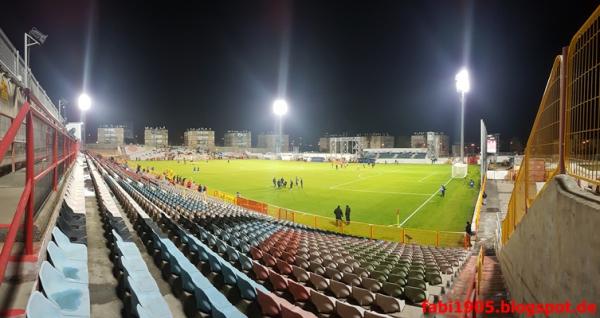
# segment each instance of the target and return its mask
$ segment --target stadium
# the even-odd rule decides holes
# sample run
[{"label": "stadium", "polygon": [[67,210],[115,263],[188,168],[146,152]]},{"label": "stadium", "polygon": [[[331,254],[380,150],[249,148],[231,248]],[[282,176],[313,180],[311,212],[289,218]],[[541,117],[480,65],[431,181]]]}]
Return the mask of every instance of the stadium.
[{"label": "stadium", "polygon": [[[288,317],[374,318],[379,317],[598,317],[599,238],[600,214],[599,138],[600,6],[592,4],[583,15],[554,25],[569,37],[555,36],[563,46],[537,49],[551,52],[554,59],[537,64],[546,65],[545,82],[532,84],[538,104],[532,106],[533,122],[526,121],[524,109],[502,126],[499,113],[480,104],[482,94],[488,98],[484,79],[478,87],[466,65],[449,82],[457,124],[445,117],[451,112],[433,107],[419,111],[417,106],[401,106],[402,121],[385,121],[395,113],[391,107],[374,116],[350,105],[317,107],[309,121],[303,117],[312,108],[291,89],[310,84],[286,84],[281,74],[295,70],[287,53],[277,62],[278,92],[268,103],[269,116],[255,115],[252,103],[264,99],[232,94],[218,106],[177,104],[180,97],[169,94],[170,101],[127,115],[134,100],[116,101],[89,93],[112,87],[95,74],[83,74],[82,92],[71,102],[61,98],[55,103],[48,92],[68,92],[66,74],[44,64],[29,65],[32,49],[54,40],[68,46],[75,40],[49,23],[45,26],[57,31],[56,40],[34,27],[25,33],[22,51],[14,45],[15,24],[0,30],[0,240],[0,317]],[[248,8],[248,20],[239,22],[254,54],[267,55],[257,43],[272,28],[283,35],[281,53],[289,52],[292,24],[297,38],[313,29],[297,21],[310,18],[309,8],[338,11],[325,5],[285,2],[265,5],[279,21],[246,34],[246,28],[260,19]],[[130,10],[119,4],[117,12],[107,3],[98,4],[98,25],[121,23],[133,28],[136,20],[152,30],[155,25],[136,13],[121,21],[119,12]],[[189,34],[221,38],[225,48],[245,48],[215,23],[214,30],[190,24]],[[67,25],[84,25],[86,3],[45,12],[49,17],[68,16]],[[207,11],[191,6],[189,11],[207,23],[213,13],[238,18],[237,5],[219,4]],[[245,58],[232,63],[245,66],[241,81],[260,93],[265,89]],[[493,6],[475,8],[469,0],[467,7],[446,3],[444,8],[477,16],[496,12]],[[373,14],[398,7],[376,4],[371,13],[348,9],[348,14],[369,26]],[[152,81],[142,75],[150,69],[142,57],[130,71],[145,86]],[[185,102],[198,92],[211,96],[213,84],[203,81],[203,87],[181,92]],[[524,147],[517,137],[517,120],[526,122],[527,138]],[[434,100],[448,91],[431,88],[425,95]],[[468,115],[471,95],[481,118]],[[113,55],[104,72],[119,64],[119,54]],[[165,92],[192,84],[163,84]],[[106,28],[99,27],[97,44],[104,43]],[[330,68],[327,72],[349,74],[361,71]],[[47,53],[60,64],[66,57]],[[56,82],[35,79],[38,72]],[[213,56],[212,64],[231,60]],[[203,51],[187,42],[194,55]],[[136,84],[124,85],[135,96]],[[456,28],[442,18],[440,26]],[[359,96],[343,87],[350,99]],[[140,44],[152,39],[140,34]],[[198,128],[198,122],[218,128]],[[294,46],[309,45],[296,38]],[[160,94],[143,87],[144,94]],[[90,45],[85,50],[105,52]],[[406,16],[393,12],[393,20]],[[86,59],[84,72],[92,72]],[[333,21],[349,23],[339,16]]]}]

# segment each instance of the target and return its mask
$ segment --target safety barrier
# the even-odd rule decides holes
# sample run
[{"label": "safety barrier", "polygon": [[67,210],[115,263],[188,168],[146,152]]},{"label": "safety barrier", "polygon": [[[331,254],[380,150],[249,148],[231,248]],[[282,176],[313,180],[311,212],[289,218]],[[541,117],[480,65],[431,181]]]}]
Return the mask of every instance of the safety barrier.
[{"label": "safety barrier", "polygon": [[583,180],[600,187],[600,91],[597,86],[600,75],[600,52],[597,48],[600,40],[600,5],[574,36],[568,47],[563,48],[563,53],[555,58],[545,90],[528,140],[523,160],[516,177],[506,216],[502,223],[502,244],[506,243],[536,197],[543,189],[543,184],[559,173],[567,173],[579,180]]},{"label": "safety barrier", "polygon": [[487,181],[487,177],[485,174],[482,179],[483,180],[480,189],[478,196],[478,198],[475,205],[475,209],[474,213],[472,226],[474,226],[476,231],[479,229],[479,223],[481,212],[482,206],[483,208],[484,199],[484,195],[486,187]]},{"label": "safety barrier", "polygon": [[566,109],[565,160],[567,173],[592,183],[600,184],[600,95],[598,78],[600,77],[600,53],[597,49],[600,45],[600,6],[584,24],[571,40],[567,54]]},{"label": "safety barrier", "polygon": [[[19,200],[12,220],[9,226],[0,255],[0,284],[4,281],[5,274],[8,263],[23,217],[25,217],[24,236],[24,254],[29,255],[34,255],[33,240],[33,223],[34,215],[41,206],[50,192],[57,190],[57,186],[63,174],[74,161],[78,150],[78,143],[69,135],[61,124],[52,120],[45,108],[41,107],[41,111],[34,107],[26,100],[0,142],[0,163],[4,158],[7,152],[14,145],[17,134],[23,124],[25,125],[26,152],[25,158],[26,164],[25,186]],[[31,98],[38,104],[38,100]]]}]

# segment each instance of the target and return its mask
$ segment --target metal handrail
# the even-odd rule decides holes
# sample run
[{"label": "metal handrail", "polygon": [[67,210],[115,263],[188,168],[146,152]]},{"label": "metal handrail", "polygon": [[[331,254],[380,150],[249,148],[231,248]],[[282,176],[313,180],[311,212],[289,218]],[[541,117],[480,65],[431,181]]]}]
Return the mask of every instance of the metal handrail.
[{"label": "metal handrail", "polygon": [[[58,179],[58,169],[59,165],[66,162],[70,165],[73,164],[76,155],[78,151],[78,146],[77,141],[67,134],[64,128],[51,121],[41,112],[35,107],[31,107],[29,102],[26,100],[6,133],[0,141],[0,162],[3,159],[8,149],[13,142],[20,127],[25,119],[26,131],[26,182],[7,233],[4,244],[0,253],[0,285],[4,280],[8,263],[16,240],[18,230],[21,224],[21,221],[25,215],[25,255],[31,255],[34,253],[33,244],[33,235],[34,191],[36,183],[43,177],[53,172],[52,190],[56,192]],[[52,163],[44,170],[36,174],[34,170],[35,157],[34,146],[34,117],[42,122],[53,130]],[[58,159],[58,137],[59,133],[64,139],[63,146],[62,157]]]}]

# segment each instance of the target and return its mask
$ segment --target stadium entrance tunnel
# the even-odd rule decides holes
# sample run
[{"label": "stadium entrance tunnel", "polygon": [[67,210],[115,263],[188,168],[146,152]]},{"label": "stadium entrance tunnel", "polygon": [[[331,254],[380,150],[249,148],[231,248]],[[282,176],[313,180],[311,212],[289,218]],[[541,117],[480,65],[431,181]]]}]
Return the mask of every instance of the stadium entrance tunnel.
[{"label": "stadium entrance tunnel", "polygon": [[600,198],[580,188],[573,177],[560,175],[550,181],[532,204],[508,241],[501,250],[499,255],[503,274],[513,300],[522,303],[563,303],[567,301],[573,304],[577,304],[584,300],[588,302],[597,302],[600,298],[600,266],[600,236],[597,232],[600,228]]}]

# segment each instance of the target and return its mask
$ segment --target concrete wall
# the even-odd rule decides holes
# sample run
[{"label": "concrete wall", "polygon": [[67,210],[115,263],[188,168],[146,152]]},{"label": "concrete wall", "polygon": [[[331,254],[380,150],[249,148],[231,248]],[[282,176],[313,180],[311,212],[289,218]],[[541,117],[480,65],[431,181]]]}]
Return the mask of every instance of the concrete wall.
[{"label": "concrete wall", "polygon": [[561,175],[550,181],[534,202],[506,245],[502,248],[499,255],[505,280],[513,300],[523,303],[562,303],[568,301],[575,305],[584,299],[588,302],[600,302],[600,198],[580,189],[572,177]]}]

